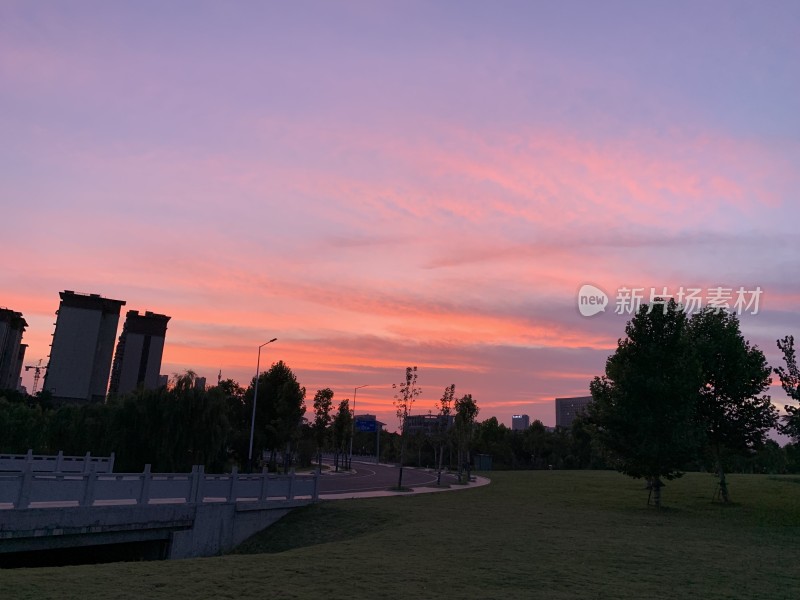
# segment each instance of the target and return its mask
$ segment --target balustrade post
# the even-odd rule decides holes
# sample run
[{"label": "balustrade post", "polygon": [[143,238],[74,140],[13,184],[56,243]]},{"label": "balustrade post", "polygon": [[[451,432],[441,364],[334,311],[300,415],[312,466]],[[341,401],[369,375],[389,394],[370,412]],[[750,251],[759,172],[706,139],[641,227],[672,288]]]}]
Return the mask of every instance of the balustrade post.
[{"label": "balustrade post", "polygon": [[236,486],[238,478],[238,466],[233,466],[230,478],[228,497],[226,500],[236,502]]},{"label": "balustrade post", "polygon": [[57,455],[56,459],[55,472],[61,472],[63,460],[63,451],[60,450]]},{"label": "balustrade post", "polygon": [[21,474],[21,483],[16,505],[15,508],[20,509],[28,508],[33,476],[32,464],[29,462],[25,463],[24,470]]},{"label": "balustrade post", "polygon": [[83,500],[81,502],[80,506],[92,506],[94,499],[94,494],[97,476],[96,472],[92,471],[84,475],[84,481],[85,483]]},{"label": "balustrade post", "polygon": [[152,481],[151,466],[150,464],[146,464],[142,476],[141,483],[140,496],[139,494],[138,504],[149,504],[149,492],[151,481]]},{"label": "balustrade post", "polygon": [[91,461],[91,452],[87,452],[85,455],[84,460],[84,466],[83,471],[84,473],[88,473],[92,471],[91,466],[90,459]]},{"label": "balustrade post", "polygon": [[203,465],[195,465],[192,469],[190,495],[189,493],[188,503],[203,503],[203,494],[202,489],[205,476]]},{"label": "balustrade post", "polygon": [[287,500],[291,500],[294,498],[294,494],[295,474],[293,470],[289,478],[289,483],[287,493]]},{"label": "balustrade post", "polygon": [[268,470],[266,466],[263,465],[261,475],[261,488],[259,498],[259,500],[266,500],[268,496],[267,497],[268,491]]}]

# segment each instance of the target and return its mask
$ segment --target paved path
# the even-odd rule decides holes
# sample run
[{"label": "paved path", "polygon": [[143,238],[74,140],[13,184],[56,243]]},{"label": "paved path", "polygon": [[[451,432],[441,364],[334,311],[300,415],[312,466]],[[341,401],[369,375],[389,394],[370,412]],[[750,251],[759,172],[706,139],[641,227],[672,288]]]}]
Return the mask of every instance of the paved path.
[{"label": "paved path", "polygon": [[411,492],[399,492],[388,489],[396,486],[398,481],[398,467],[391,465],[360,462],[353,458],[352,470],[336,473],[331,470],[323,471],[320,479],[319,490],[321,499],[339,499],[365,497],[400,495],[411,493],[426,493],[464,489],[489,484],[489,479],[477,476],[474,481],[467,485],[458,485],[456,476],[445,473],[442,474],[442,485],[450,484],[452,487],[436,487],[437,472],[433,470],[404,467],[403,472],[403,487],[411,488]]}]

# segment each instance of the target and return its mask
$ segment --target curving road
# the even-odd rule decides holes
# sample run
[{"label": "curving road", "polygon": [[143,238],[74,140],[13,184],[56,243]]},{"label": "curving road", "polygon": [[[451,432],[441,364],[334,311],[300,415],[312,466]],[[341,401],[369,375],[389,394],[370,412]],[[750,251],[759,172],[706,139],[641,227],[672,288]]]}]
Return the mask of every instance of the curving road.
[{"label": "curving road", "polygon": [[[385,491],[397,485],[398,479],[398,467],[389,465],[357,462],[353,460],[352,464],[353,468],[352,472],[343,472],[335,473],[331,470],[323,472],[320,478],[319,489],[320,494],[335,494],[356,492]],[[405,467],[403,471],[403,487],[416,487],[435,486],[438,474],[434,471]],[[442,478],[442,483],[448,483],[454,481],[454,477],[443,473]]]}]

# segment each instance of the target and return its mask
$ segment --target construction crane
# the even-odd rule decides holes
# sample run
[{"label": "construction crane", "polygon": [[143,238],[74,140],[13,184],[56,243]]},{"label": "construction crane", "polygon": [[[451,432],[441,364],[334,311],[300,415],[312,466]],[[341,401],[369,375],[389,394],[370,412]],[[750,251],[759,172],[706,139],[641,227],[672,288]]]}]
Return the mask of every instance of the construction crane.
[{"label": "construction crane", "polygon": [[37,390],[38,384],[41,374],[43,370],[47,369],[47,365],[42,366],[42,360],[44,359],[39,359],[38,364],[34,365],[25,366],[25,370],[27,371],[34,368],[34,379],[32,391],[31,395],[35,395]]}]

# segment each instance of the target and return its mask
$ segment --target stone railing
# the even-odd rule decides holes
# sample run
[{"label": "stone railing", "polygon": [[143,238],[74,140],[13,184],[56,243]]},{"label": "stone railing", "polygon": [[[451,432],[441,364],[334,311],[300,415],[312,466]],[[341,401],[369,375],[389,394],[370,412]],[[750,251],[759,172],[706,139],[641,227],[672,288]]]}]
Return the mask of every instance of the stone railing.
[{"label": "stone railing", "polygon": [[30,469],[15,473],[0,473],[0,509],[49,508],[75,506],[88,507],[179,503],[194,504],[213,502],[259,502],[281,500],[309,499],[315,502],[318,498],[318,478],[317,474],[301,475],[269,475],[266,470],[255,474],[239,474],[236,469],[229,474],[206,474],[202,466],[195,466],[190,473],[152,473],[147,464],[143,473],[104,473],[92,471],[85,473],[42,473]]},{"label": "stone railing", "polygon": [[114,459],[114,452],[108,457],[93,456],[88,452],[83,456],[65,456],[61,451],[56,455],[34,455],[30,449],[27,454],[0,454],[0,472],[21,472],[27,470],[31,470],[35,472],[84,473],[92,472],[103,473],[113,473]]}]

